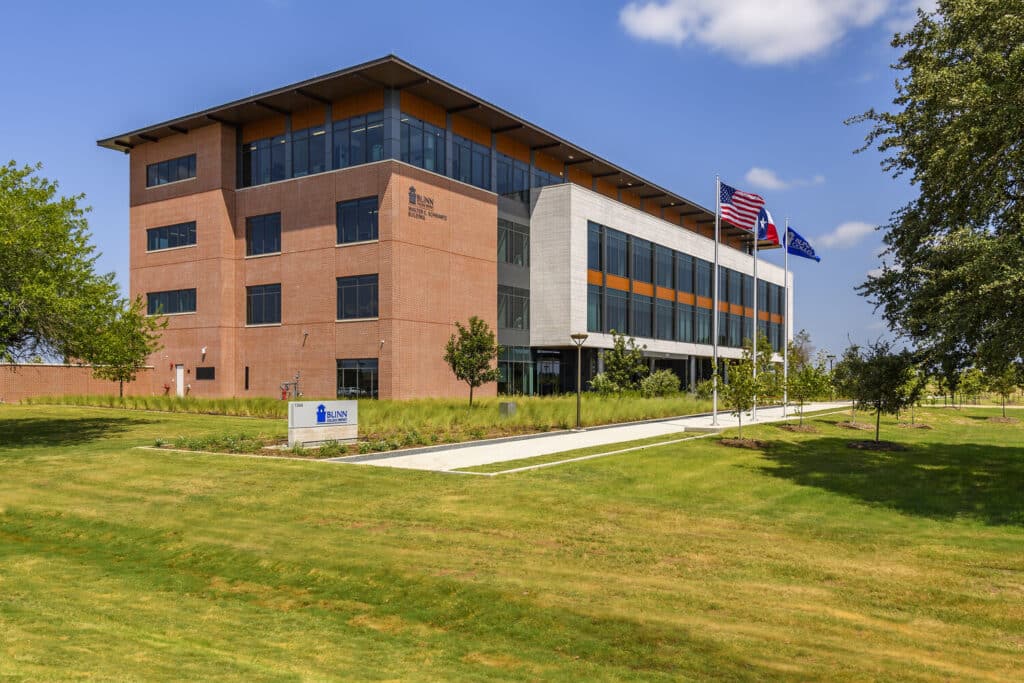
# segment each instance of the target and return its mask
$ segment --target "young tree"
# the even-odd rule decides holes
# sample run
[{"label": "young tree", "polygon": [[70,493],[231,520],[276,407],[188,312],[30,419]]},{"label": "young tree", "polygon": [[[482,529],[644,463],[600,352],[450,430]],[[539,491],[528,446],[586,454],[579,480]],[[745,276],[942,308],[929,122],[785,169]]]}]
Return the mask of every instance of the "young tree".
[{"label": "young tree", "polygon": [[728,383],[720,384],[720,394],[726,406],[731,408],[738,418],[738,437],[742,439],[742,413],[751,411],[758,389],[758,382],[753,375],[753,363],[749,353],[745,351],[742,359],[727,362],[728,368]]},{"label": "young tree", "polygon": [[41,167],[18,167],[13,161],[0,166],[0,361],[18,361],[38,356],[59,357],[93,362],[101,348],[99,331],[107,329],[116,318],[121,307],[113,274],[101,275],[95,272],[96,257],[84,215],[88,209],[78,205],[84,196],[58,197],[58,184],[36,174]]},{"label": "young tree", "polygon": [[1024,241],[1020,238],[1024,217],[1024,196],[1021,189],[1024,167],[1020,141],[1024,139],[1024,109],[1020,96],[1024,89],[1024,22],[1019,1],[938,0],[934,13],[919,13],[915,27],[893,39],[892,46],[904,51],[894,67],[901,72],[891,113],[871,110],[847,121],[871,123],[865,147],[875,146],[886,156],[881,166],[887,172],[910,175],[919,195],[893,215],[885,230],[886,257],[892,264],[862,285],[859,291],[881,308],[890,328],[912,339],[917,346],[998,367],[1024,355]]},{"label": "young tree", "polygon": [[485,321],[476,316],[471,316],[468,328],[456,321],[457,334],[452,335],[446,345],[444,358],[458,379],[469,384],[469,405],[472,406],[474,389],[488,382],[493,382],[499,380],[499,370],[491,365],[496,360],[499,350],[494,333]]},{"label": "young tree", "polygon": [[989,389],[1001,397],[1002,417],[1006,418],[1006,403],[1010,396],[1017,390],[1021,379],[1020,366],[1011,363],[1001,370],[991,371],[987,374],[987,382]]},{"label": "young tree", "polygon": [[862,357],[855,386],[857,401],[862,404],[870,406],[876,411],[876,427],[875,442],[879,442],[880,428],[880,417],[882,413],[895,414],[917,398],[908,391],[914,366],[913,355],[907,351],[893,353],[888,342],[879,341],[870,345]]},{"label": "young tree", "polygon": [[980,369],[976,368],[969,368],[962,373],[960,379],[960,390],[963,397],[968,400],[973,399],[976,404],[985,387],[984,376]]},{"label": "young tree", "polygon": [[842,356],[834,366],[831,378],[832,385],[836,395],[851,398],[851,418],[855,423],[856,417],[856,404],[859,393],[858,385],[862,372],[863,359],[859,345],[852,344],[844,352]]},{"label": "young tree", "polygon": [[801,329],[793,338],[790,342],[789,353],[789,357],[790,363],[796,362],[802,364],[811,363],[815,348],[811,341],[810,335],[805,329]]},{"label": "young tree", "polygon": [[123,397],[124,383],[134,381],[139,370],[143,368],[149,355],[161,349],[160,331],[167,326],[167,318],[152,317],[145,314],[141,297],[131,302],[125,302],[122,309],[105,329],[99,332],[99,342],[93,373],[96,377],[119,382],[119,396]]},{"label": "young tree", "polygon": [[803,413],[804,403],[828,391],[830,378],[825,367],[825,356],[820,352],[815,361],[801,363],[794,367],[790,367],[788,378],[788,393],[790,397],[796,400],[800,410],[800,424],[803,425]]},{"label": "young tree", "polygon": [[649,366],[643,357],[642,352],[646,345],[637,346],[634,337],[627,338],[612,329],[613,343],[613,348],[605,351],[603,355],[604,373],[611,382],[620,390],[634,390],[638,388],[641,380],[649,374]]},{"label": "young tree", "polygon": [[[759,334],[758,343],[758,350],[756,362],[757,370],[757,390],[756,401],[764,402],[781,397],[783,380],[781,365],[773,361],[775,353],[767,337],[763,334]],[[752,345],[749,340],[744,340],[744,353],[752,354]],[[806,336],[809,344],[809,335]]]}]

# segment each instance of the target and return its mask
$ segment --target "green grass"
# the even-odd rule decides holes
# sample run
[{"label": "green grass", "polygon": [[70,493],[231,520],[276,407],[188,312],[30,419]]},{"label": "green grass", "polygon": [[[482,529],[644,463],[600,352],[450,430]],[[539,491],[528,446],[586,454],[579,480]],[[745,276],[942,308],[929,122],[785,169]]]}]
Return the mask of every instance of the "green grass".
[{"label": "green grass", "polygon": [[0,405],[0,679],[395,680],[1019,680],[1024,653],[1024,425],[987,422],[997,410],[920,410],[932,430],[899,429],[884,420],[882,438],[908,443],[905,453],[856,452],[845,445],[867,434],[837,427],[842,415],[813,418],[818,434],[790,433],[768,425],[750,428],[751,436],[773,442],[765,452],[728,448],[706,439],[494,478],[449,475],[297,460],[276,460],[132,449],[168,434],[257,434],[267,423],[237,418],[54,407]]},{"label": "green grass", "polygon": [[[483,398],[477,400],[471,409],[466,400],[449,399],[385,400],[359,400],[359,430],[361,445],[352,452],[371,452],[566,429],[575,426],[576,395],[548,397]],[[203,399],[159,397],[63,396],[33,398],[25,402],[30,405],[59,405],[88,406],[164,412],[287,419],[287,402],[270,399]],[[582,402],[583,425],[591,426],[708,412],[712,404],[685,394],[664,398],[645,398],[635,395],[618,398],[585,395]],[[518,407],[514,417],[500,417],[498,402],[514,399]],[[182,435],[164,433],[163,438],[171,440]]]}]

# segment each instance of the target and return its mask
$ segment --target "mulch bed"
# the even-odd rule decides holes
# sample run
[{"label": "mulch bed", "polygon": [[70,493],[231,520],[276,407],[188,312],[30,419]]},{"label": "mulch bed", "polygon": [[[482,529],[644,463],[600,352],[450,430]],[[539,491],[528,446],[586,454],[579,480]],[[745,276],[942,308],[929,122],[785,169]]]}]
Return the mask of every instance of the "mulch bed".
[{"label": "mulch bed", "polygon": [[929,425],[921,423],[898,423],[896,426],[900,428],[909,429],[916,429],[931,430],[934,428]]},{"label": "mulch bed", "polygon": [[852,429],[864,431],[874,431],[874,426],[870,424],[866,423],[855,423],[847,421],[844,421],[835,423],[837,426],[848,429]]},{"label": "mulch bed", "polygon": [[905,445],[886,441],[854,441],[847,444],[848,447],[853,449],[874,451],[895,452],[908,450]]},{"label": "mulch bed", "polygon": [[742,438],[744,439],[734,438],[725,438],[718,441],[721,445],[729,447],[753,449],[757,450],[766,448],[769,442],[754,439]]},{"label": "mulch bed", "polygon": [[1018,418],[1007,417],[1003,417],[991,417],[987,420],[990,422],[1004,424],[1015,424],[1019,422]]},{"label": "mulch bed", "polygon": [[815,427],[810,425],[786,424],[779,426],[779,429],[791,432],[806,433],[818,433],[819,430]]}]

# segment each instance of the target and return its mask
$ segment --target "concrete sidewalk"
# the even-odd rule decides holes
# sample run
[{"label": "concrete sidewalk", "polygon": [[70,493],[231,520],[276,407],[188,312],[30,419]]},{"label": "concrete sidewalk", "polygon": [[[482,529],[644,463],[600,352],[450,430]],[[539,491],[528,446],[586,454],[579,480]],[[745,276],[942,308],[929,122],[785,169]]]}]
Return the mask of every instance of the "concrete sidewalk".
[{"label": "concrete sidewalk", "polygon": [[[337,458],[339,462],[418,470],[445,471],[539,456],[579,449],[614,444],[689,431],[699,432],[737,427],[736,415],[719,412],[718,427],[713,426],[710,414],[591,429],[582,432],[568,431],[515,438],[415,450],[411,452]],[[782,407],[758,408],[756,423],[748,423],[748,417],[744,415],[744,425],[782,421]],[[849,403],[810,403],[805,406],[806,412],[847,408]],[[794,410],[791,405],[788,414],[792,419]]]}]

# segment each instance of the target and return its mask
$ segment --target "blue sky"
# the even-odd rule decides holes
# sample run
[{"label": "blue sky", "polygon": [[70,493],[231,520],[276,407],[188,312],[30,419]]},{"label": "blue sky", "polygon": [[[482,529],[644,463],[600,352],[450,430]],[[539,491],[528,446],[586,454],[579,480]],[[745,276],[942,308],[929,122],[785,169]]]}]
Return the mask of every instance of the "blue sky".
[{"label": "blue sky", "polygon": [[[868,109],[889,107],[893,90],[891,33],[912,15],[914,0],[707,0],[515,2],[349,3],[284,0],[224,2],[208,1],[152,4],[132,2],[61,3],[39,1],[8,6],[0,33],[0,52],[7,67],[0,75],[0,155],[25,163],[43,162],[45,175],[59,181],[65,193],[85,193],[101,268],[127,284],[128,159],[95,145],[95,140],[392,53],[692,200],[713,207],[715,173],[734,186],[763,194],[778,223],[786,218],[818,248],[822,263],[790,259],[796,280],[795,326],[808,329],[816,346],[839,353],[850,339],[862,342],[882,335],[885,327],[853,289],[879,262],[880,233],[870,230],[913,195],[908,183],[883,174],[876,152],[853,155],[867,130],[843,126],[844,118]],[[781,264],[781,251],[765,257]]]}]

